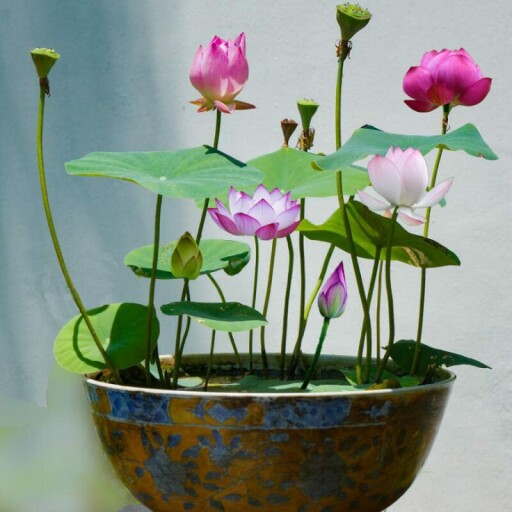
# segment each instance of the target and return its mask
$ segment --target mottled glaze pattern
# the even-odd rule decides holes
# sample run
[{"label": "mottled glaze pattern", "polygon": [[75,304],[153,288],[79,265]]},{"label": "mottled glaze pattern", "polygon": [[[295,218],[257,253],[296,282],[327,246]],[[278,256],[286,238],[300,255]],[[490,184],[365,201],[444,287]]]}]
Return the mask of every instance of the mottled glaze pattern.
[{"label": "mottled glaze pattern", "polygon": [[129,389],[88,380],[85,384],[98,434],[116,472],[135,497],[154,512],[203,511],[356,512],[380,512],[395,501],[408,489],[428,454],[438,429],[454,378],[432,385],[405,389],[350,393],[297,395],[234,395],[176,391],[151,392],[134,388]]}]

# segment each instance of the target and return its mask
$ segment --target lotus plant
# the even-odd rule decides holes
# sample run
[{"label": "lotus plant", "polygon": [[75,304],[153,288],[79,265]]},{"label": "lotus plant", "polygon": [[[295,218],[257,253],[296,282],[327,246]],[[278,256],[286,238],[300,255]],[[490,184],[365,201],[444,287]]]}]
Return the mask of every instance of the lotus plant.
[{"label": "lotus plant", "polygon": [[[153,244],[133,250],[124,261],[136,274],[150,279],[148,304],[117,304],[87,311],[68,273],[52,220],[45,179],[42,144],[43,103],[49,91],[48,73],[59,56],[54,50],[36,49],[32,54],[40,82],[40,117],[37,143],[43,202],[59,263],[80,313],[61,330],[55,347],[59,363],[74,372],[106,371],[103,377],[123,384],[142,372],[144,385],[175,389],[184,386],[182,359],[192,319],[211,329],[210,362],[203,385],[206,389],[211,374],[216,331],[227,332],[241,372],[258,373],[253,356],[252,332],[261,329],[261,377],[270,377],[264,329],[275,312],[269,307],[273,276],[283,273],[276,258],[277,246],[288,248],[288,268],[285,291],[280,301],[283,305],[279,378],[293,380],[297,390],[311,390],[330,320],[343,315],[347,302],[347,277],[355,280],[363,314],[355,372],[356,385],[365,388],[384,379],[389,357],[419,384],[433,371],[420,365],[426,268],[461,264],[451,250],[428,238],[430,211],[444,198],[452,185],[453,177],[436,184],[443,149],[457,150],[491,159],[497,158],[472,124],[448,134],[448,116],[452,107],[478,105],[490,91],[491,81],[464,49],[425,52],[419,66],[411,67],[403,79],[403,90],[411,97],[405,103],[416,112],[427,112],[442,106],[441,135],[412,137],[363,128],[343,145],[341,133],[341,93],[353,37],[367,26],[372,14],[355,4],[337,5],[336,16],[341,31],[336,56],[338,68],[335,109],[335,147],[329,156],[311,153],[315,131],[311,124],[319,103],[305,98],[297,103],[303,127],[295,150],[288,143],[297,123],[290,118],[283,122],[285,141],[279,150],[261,155],[246,163],[219,151],[221,115],[255,107],[237,99],[249,77],[245,33],[241,33],[233,40],[216,36],[205,46],[199,46],[192,60],[189,80],[202,97],[192,102],[200,112],[215,111],[214,146],[153,153],[95,153],[66,165],[69,173],[111,177],[137,183],[157,193]],[[396,339],[391,267],[397,262],[421,268],[420,312],[412,362],[410,344]],[[162,203],[167,197],[193,199],[203,206],[196,233],[187,226],[181,239],[165,245],[160,243],[160,218]],[[180,300],[160,306],[161,313],[177,317],[172,368],[161,368],[157,340],[160,330],[155,305],[155,289],[161,278],[161,287],[181,285]],[[222,270],[229,276],[237,276],[253,261],[254,268],[251,306],[229,301],[214,273]],[[324,322],[311,364],[302,356],[304,335],[315,299]],[[324,223],[316,226],[306,218],[313,211],[307,198],[336,197],[336,208]],[[259,312],[257,290],[265,284],[259,273],[260,241],[271,241],[264,300]],[[287,358],[288,326],[294,293],[299,299],[297,336],[291,358]],[[240,240],[203,239],[203,228],[210,219],[224,232],[224,237],[252,237],[255,248]],[[249,330],[249,368],[243,367],[234,333]],[[384,285],[389,322],[387,347],[381,347],[380,309]],[[217,302],[194,302],[195,288],[206,282],[214,286]],[[339,263],[326,280],[335,249],[347,252],[351,260]],[[305,247],[312,240],[327,248],[322,259]],[[437,146],[438,153],[430,175],[424,155]],[[363,259],[374,260],[370,273],[359,263]],[[312,266],[320,267],[309,287]],[[369,156],[367,170],[359,164]],[[298,245],[299,266],[293,257]],[[423,224],[423,235],[413,231]],[[324,207],[316,208],[318,214],[324,215]],[[370,184],[375,194],[365,190]]]}]

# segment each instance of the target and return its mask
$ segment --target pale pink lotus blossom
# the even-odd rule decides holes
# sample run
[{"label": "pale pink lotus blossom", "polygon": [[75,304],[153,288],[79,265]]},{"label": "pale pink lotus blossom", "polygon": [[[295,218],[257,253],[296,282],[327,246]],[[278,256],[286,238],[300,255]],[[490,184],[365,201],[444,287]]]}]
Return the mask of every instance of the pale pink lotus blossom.
[{"label": "pale pink lotus blossom", "polygon": [[403,91],[412,98],[404,101],[412,109],[419,112],[429,112],[440,106],[447,105],[453,107],[458,105],[471,106],[478,104],[487,96],[491,87],[491,78],[483,77],[480,68],[463,48],[456,50],[448,50],[444,49],[440,52],[433,50],[424,54],[419,66],[411,67],[404,77],[403,84]]},{"label": "pale pink lotus blossom", "polygon": [[202,97],[192,103],[199,106],[198,113],[215,109],[225,113],[231,113],[235,108],[243,110],[256,107],[250,104],[234,99],[242,90],[248,78],[249,71],[246,53],[245,34],[241,33],[234,41],[230,39],[224,40],[215,36],[206,48],[199,46],[192,64],[190,74],[190,80],[193,86],[201,93]]},{"label": "pale pink lotus blossom", "polygon": [[344,270],[343,262],[341,262],[330,277],[325,283],[318,297],[318,305],[320,312],[324,318],[330,319],[340,317],[343,313],[345,309],[347,300],[347,288]]},{"label": "pale pink lotus blossom", "polygon": [[246,235],[255,236],[263,240],[285,237],[295,230],[301,220],[296,220],[300,211],[300,205],[297,200],[290,200],[290,192],[284,194],[276,188],[269,192],[264,185],[259,185],[252,197],[244,192],[237,191],[231,186],[228,197],[229,211],[220,200],[216,199],[217,208],[209,208],[209,213],[216,224],[226,231],[234,235]]},{"label": "pale pink lotus blossom", "polygon": [[380,200],[362,191],[358,191],[359,199],[370,209],[376,211],[385,211],[390,216],[390,210],[398,206],[398,214],[403,221],[411,225],[417,225],[425,222],[425,218],[416,214],[414,209],[428,208],[438,204],[446,194],[452,185],[453,177],[440,183],[427,192],[428,180],[428,169],[424,158],[419,150],[411,148],[403,151],[399,148],[390,147],[385,156],[377,155],[371,159],[368,165],[368,171],[371,184],[373,188],[385,201]]}]

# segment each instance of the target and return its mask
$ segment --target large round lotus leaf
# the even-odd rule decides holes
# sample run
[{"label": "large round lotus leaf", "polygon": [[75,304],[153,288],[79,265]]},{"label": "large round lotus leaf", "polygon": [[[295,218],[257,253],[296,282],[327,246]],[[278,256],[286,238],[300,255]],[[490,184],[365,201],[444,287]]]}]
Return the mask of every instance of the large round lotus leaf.
[{"label": "large round lotus leaf", "polygon": [[230,185],[238,189],[244,189],[257,186],[262,180],[262,172],[208,146],[203,147],[161,152],[103,152],[91,153],[80,159],[66,163],[65,168],[70,175],[92,176],[114,178],[136,183],[158,194],[168,197],[201,199],[218,196],[225,192]]},{"label": "large round lotus leaf", "polygon": [[[88,315],[95,330],[113,365],[118,369],[124,369],[138,364],[145,358],[147,329],[148,310],[147,306],[130,303],[121,303],[102,306],[88,311]],[[82,374],[101,370],[107,367],[82,316],[78,315],[65,324],[57,335],[54,346],[54,354],[58,364],[70,372]],[[155,311],[153,311],[152,326],[152,348],[156,345],[159,333],[159,324]]]}]

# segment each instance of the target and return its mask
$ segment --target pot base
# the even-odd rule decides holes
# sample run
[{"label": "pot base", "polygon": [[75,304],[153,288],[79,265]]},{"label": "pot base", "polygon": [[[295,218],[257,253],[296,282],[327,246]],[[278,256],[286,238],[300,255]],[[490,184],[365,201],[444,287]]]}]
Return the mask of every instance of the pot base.
[{"label": "pot base", "polygon": [[408,489],[425,460],[435,437],[455,376],[446,371],[446,380],[431,385],[393,390],[364,391],[347,393],[257,394],[148,390],[106,384],[89,379],[85,383],[99,436],[116,472],[135,497],[154,512],[197,510],[235,512],[257,510],[287,512],[380,512],[393,503]]}]

